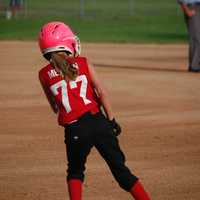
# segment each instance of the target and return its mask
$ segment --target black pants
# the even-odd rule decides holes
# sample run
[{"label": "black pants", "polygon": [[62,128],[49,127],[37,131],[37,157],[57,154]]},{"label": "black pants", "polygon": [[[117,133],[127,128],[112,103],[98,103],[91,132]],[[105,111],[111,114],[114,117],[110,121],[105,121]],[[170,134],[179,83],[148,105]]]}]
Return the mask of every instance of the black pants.
[{"label": "black pants", "polygon": [[112,129],[108,121],[102,113],[98,113],[94,115],[90,113],[86,113],[76,122],[66,126],[65,129],[65,140],[66,148],[68,163],[68,168],[67,172],[68,174],[67,179],[80,179],[82,182],[84,179],[84,174],[86,159],[89,154],[92,147],[95,146],[100,154],[104,159],[108,165],[115,179],[118,183],[124,190],[129,191],[134,184],[138,179],[137,177],[133,175],[130,171],[125,165],[125,157],[119,146],[118,140],[116,136],[114,136]]}]

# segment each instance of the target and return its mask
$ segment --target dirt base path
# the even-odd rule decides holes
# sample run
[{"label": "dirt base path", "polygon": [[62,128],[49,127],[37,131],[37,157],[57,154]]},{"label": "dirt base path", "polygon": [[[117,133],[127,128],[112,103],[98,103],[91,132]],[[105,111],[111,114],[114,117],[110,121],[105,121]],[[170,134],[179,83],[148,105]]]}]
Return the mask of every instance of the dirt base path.
[{"label": "dirt base path", "polygon": [[[83,44],[83,54],[88,56],[95,65],[100,77],[108,89],[116,117],[123,127],[123,133],[119,138],[121,146],[126,155],[128,166],[142,181],[154,200],[198,200],[200,195],[200,144],[200,74],[187,73],[187,45],[136,45],[128,44],[124,45],[112,44]],[[0,42],[1,77],[0,82],[0,108],[1,112],[0,121],[0,200],[69,200],[65,182],[65,172],[66,168],[65,151],[62,128],[57,126],[56,118],[50,109],[40,87],[37,76],[38,71],[46,62],[40,55],[36,42],[5,42]],[[119,188],[110,173],[108,168],[94,148],[88,159],[83,200],[125,200],[132,199],[130,195]]]}]

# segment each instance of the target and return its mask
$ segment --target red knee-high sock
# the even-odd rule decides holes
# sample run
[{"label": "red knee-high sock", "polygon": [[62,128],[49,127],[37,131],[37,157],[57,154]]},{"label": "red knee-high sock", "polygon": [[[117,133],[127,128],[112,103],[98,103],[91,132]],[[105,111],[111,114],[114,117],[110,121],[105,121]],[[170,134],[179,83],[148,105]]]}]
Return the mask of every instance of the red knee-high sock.
[{"label": "red knee-high sock", "polygon": [[67,185],[68,183],[68,188],[70,199],[71,200],[81,200],[82,198],[82,184],[81,180],[77,179],[70,179],[69,181],[68,179]]},{"label": "red knee-high sock", "polygon": [[150,198],[146,191],[144,189],[142,185],[138,180],[131,189],[130,192],[135,199],[136,200],[150,200]]}]

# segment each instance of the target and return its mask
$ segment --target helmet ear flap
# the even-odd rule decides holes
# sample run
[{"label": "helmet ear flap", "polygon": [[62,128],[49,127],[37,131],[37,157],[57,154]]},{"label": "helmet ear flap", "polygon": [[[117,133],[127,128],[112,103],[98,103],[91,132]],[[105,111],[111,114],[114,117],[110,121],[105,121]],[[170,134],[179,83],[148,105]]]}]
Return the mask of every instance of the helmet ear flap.
[{"label": "helmet ear flap", "polygon": [[43,57],[49,61],[50,61],[51,57],[51,53],[45,53],[47,54],[43,54]]}]

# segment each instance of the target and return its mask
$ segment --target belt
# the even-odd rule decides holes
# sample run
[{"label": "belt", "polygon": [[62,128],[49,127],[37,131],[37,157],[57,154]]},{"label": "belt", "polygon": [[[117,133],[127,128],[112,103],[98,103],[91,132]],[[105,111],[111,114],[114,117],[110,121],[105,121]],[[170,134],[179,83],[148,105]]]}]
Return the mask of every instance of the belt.
[{"label": "belt", "polygon": [[65,127],[73,124],[79,121],[86,119],[88,119],[90,116],[95,115],[100,112],[99,109],[100,108],[96,108],[94,109],[93,109],[89,111],[85,112],[85,113],[76,119],[69,122],[65,125],[64,124]]}]

